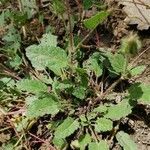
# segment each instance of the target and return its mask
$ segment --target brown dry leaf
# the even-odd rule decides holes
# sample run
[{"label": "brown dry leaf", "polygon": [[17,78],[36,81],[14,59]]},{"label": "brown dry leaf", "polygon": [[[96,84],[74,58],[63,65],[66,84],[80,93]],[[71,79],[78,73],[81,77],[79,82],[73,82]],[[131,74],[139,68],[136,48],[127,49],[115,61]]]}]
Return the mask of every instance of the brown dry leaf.
[{"label": "brown dry leaf", "polygon": [[119,4],[125,5],[124,6],[123,8],[124,10],[127,15],[126,19],[124,20],[129,24],[137,24],[137,28],[140,30],[145,30],[149,29],[150,25],[150,0],[118,0]]}]

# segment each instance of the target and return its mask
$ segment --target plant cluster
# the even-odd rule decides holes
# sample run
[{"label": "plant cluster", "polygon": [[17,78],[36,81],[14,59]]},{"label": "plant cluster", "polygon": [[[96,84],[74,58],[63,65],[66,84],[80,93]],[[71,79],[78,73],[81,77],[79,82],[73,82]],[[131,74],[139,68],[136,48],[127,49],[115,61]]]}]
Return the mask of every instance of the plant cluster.
[{"label": "plant cluster", "polygon": [[[63,5],[61,0],[53,1],[50,8],[64,23],[64,27],[66,30],[66,39],[64,46],[59,46],[57,35],[53,35],[51,31],[47,31],[37,43],[27,46],[22,51],[22,44],[20,30],[24,31],[24,26],[34,15],[38,8],[33,1],[26,1],[20,0],[22,13],[16,11],[4,10],[0,16],[0,23],[1,31],[5,26],[6,33],[2,37],[1,57],[7,61],[0,63],[0,95],[1,105],[5,107],[0,110],[5,116],[10,112],[8,104],[14,104],[21,100],[25,106],[21,114],[14,118],[13,122],[17,133],[21,133],[19,140],[15,137],[11,139],[9,144],[3,145],[6,149],[11,145],[16,148],[21,140],[25,140],[33,126],[41,119],[48,118],[46,126],[51,136],[50,145],[52,145],[57,149],[66,149],[70,147],[72,149],[79,149],[83,150],[87,148],[90,150],[108,150],[112,141],[116,139],[124,150],[133,150],[137,149],[135,143],[131,140],[130,136],[119,128],[122,120],[132,113],[132,109],[139,103],[145,105],[150,103],[150,86],[142,83],[138,83],[130,82],[132,78],[140,74],[145,70],[146,66],[135,66],[131,63],[131,58],[137,55],[141,45],[140,41],[137,35],[133,33],[122,39],[120,48],[114,54],[108,49],[102,48],[96,48],[94,52],[87,56],[86,52],[80,47],[88,37],[92,36],[97,26],[105,21],[110,14],[104,7],[100,7],[95,1],[94,5],[99,11],[88,19],[83,19],[79,16],[84,26],[89,32],[85,38],[76,40],[77,35],[73,35],[73,27],[78,23],[69,12],[66,8],[68,1]],[[83,3],[85,9],[89,9],[93,3],[85,0]],[[65,23],[64,14],[68,14],[68,24]],[[126,81],[129,85],[123,85]],[[29,70],[24,72],[24,68]],[[116,102],[117,96],[119,98]]]}]

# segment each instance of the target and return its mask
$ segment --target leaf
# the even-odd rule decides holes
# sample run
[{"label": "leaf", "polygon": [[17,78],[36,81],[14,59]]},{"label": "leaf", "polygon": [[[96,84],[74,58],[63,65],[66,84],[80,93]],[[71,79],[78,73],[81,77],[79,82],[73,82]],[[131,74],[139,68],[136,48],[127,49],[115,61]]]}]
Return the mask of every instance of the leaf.
[{"label": "leaf", "polygon": [[133,140],[132,142],[132,140],[128,134],[122,131],[121,131],[117,133],[116,136],[117,140],[121,146],[122,146],[124,150],[137,150],[137,146],[134,142]]},{"label": "leaf", "polygon": [[148,0],[133,0],[135,1],[131,0],[125,0],[127,1],[122,0],[118,0],[120,4],[124,5],[124,8],[123,9],[127,15],[126,19],[124,20],[129,24],[137,24],[137,28],[140,30],[145,30],[149,29],[150,25],[150,1]]},{"label": "leaf", "polygon": [[105,116],[104,114],[104,117],[107,118],[114,120],[118,120],[122,118],[123,117],[125,117],[131,113],[132,112],[131,108],[132,110],[132,106],[129,104],[129,100],[125,99],[123,100],[119,103],[120,104],[110,106],[109,108],[108,106],[108,112]]},{"label": "leaf", "polygon": [[66,52],[62,49],[58,47],[51,47],[47,45],[42,45],[36,46],[38,45],[31,45],[33,46],[29,46],[26,50],[26,54],[29,59],[31,62],[34,68],[38,70],[43,70],[47,67],[55,73],[55,74],[60,75],[61,75],[61,69],[67,67],[68,63],[67,56]]},{"label": "leaf", "polygon": [[55,134],[54,132],[55,138],[61,139],[59,138],[65,138],[69,136],[75,132],[79,127],[79,122],[78,121],[73,119],[74,118],[69,117],[65,119],[62,124],[59,125],[56,129]]},{"label": "leaf", "polygon": [[61,90],[68,89],[74,86],[73,85],[73,84],[67,80],[65,80],[62,82],[60,82],[56,80],[54,80],[53,85],[52,84],[53,89],[57,90]]},{"label": "leaf", "polygon": [[95,131],[100,132],[104,132],[112,130],[113,126],[113,122],[111,120],[104,118],[98,118],[96,121],[95,127]]},{"label": "leaf", "polygon": [[45,46],[46,45],[52,47],[57,47],[57,36],[51,34],[51,33],[47,33],[43,35],[41,40],[40,41],[41,43],[39,44]]},{"label": "leaf", "polygon": [[41,92],[46,92],[47,90],[47,86],[42,82],[38,80],[24,79],[23,79],[16,84],[18,89],[22,91],[26,91],[30,93],[39,94]]},{"label": "leaf", "polygon": [[21,66],[22,60],[17,54],[10,62],[11,67],[13,67],[15,69],[19,69],[20,64]]},{"label": "leaf", "polygon": [[28,97],[26,98],[27,112],[27,117],[30,118],[37,118],[41,116],[45,116],[43,115],[48,114],[54,115],[58,113],[60,109],[60,105],[58,100],[55,96],[51,94],[50,96],[50,94],[44,97],[40,97],[42,98],[36,96]]},{"label": "leaf", "polygon": [[136,76],[142,74],[142,71],[143,73],[146,68],[146,66],[144,65],[140,65],[142,66],[138,66],[131,69],[130,72],[132,76]]},{"label": "leaf", "polygon": [[65,146],[66,148],[67,145],[67,141],[64,139],[60,139],[54,138],[53,141],[53,143],[58,149],[63,150]]},{"label": "leaf", "polygon": [[94,72],[97,77],[100,77],[102,74],[103,69],[102,64],[99,59],[100,59],[99,53],[94,53],[87,61],[84,66],[85,66],[86,69]]},{"label": "leaf", "polygon": [[52,8],[52,13],[53,11],[56,15],[61,16],[57,14],[61,14],[62,15],[65,11],[65,5],[62,0],[54,0],[56,1],[52,1],[52,5],[50,5],[51,10]]},{"label": "leaf", "polygon": [[138,100],[139,103],[148,104],[150,104],[150,85],[143,84],[139,83],[134,83],[136,84],[131,85],[129,89],[128,89],[130,96],[130,98],[134,100]]},{"label": "leaf", "polygon": [[117,73],[123,73],[125,65],[125,59],[123,55],[121,54],[117,54],[113,55],[110,55],[108,58],[112,67],[112,68],[115,72],[115,73],[119,74]]},{"label": "leaf", "polygon": [[99,12],[95,15],[88,19],[84,20],[84,24],[86,28],[90,29],[94,29],[100,24],[108,17],[109,13],[106,11],[102,11],[100,12]]},{"label": "leaf", "polygon": [[83,0],[83,5],[85,10],[89,9],[92,5],[93,4],[92,0]]},{"label": "leaf", "polygon": [[86,134],[81,136],[80,135],[79,142],[80,150],[85,150],[85,148],[91,141],[92,140],[90,134]]},{"label": "leaf", "polygon": [[95,112],[103,113],[107,112],[108,108],[104,105],[101,105],[97,107],[92,111]]},{"label": "leaf", "polygon": [[5,24],[5,15],[4,10],[0,15],[0,31],[1,29],[2,28],[3,28]]},{"label": "leaf", "polygon": [[30,19],[31,19],[33,15],[37,12],[38,9],[36,4],[36,0],[21,0],[22,9],[24,9],[22,11],[27,14],[29,20]]},{"label": "leaf", "polygon": [[3,38],[4,41],[8,42],[12,42],[16,43],[17,41],[17,43],[20,42],[21,42],[21,37],[18,31],[12,26],[13,27],[10,27],[7,33]]},{"label": "leaf", "polygon": [[89,143],[89,150],[109,150],[109,147],[106,141],[102,140],[98,143],[96,142]]},{"label": "leaf", "polygon": [[75,87],[72,94],[77,98],[82,99],[84,99],[86,95],[86,88],[81,86],[77,86],[79,87]]}]

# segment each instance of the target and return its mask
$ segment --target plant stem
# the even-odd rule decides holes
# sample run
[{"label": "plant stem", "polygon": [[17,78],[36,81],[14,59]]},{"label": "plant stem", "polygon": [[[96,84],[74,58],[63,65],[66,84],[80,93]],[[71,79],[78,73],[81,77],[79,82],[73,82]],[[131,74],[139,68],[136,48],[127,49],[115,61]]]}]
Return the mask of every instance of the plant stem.
[{"label": "plant stem", "polygon": [[72,31],[73,30],[71,18],[71,12],[69,2],[69,0],[66,0],[66,5],[68,17],[69,26],[69,30],[70,40],[69,38],[70,45],[69,54],[71,58],[71,53],[75,52],[74,51],[74,39]]},{"label": "plant stem", "polygon": [[106,96],[107,95],[108,95],[113,88],[121,81],[122,81],[122,77],[121,77],[113,83],[103,94],[96,98],[95,102],[94,103],[94,104],[101,100],[103,100]]},{"label": "plant stem", "polygon": [[92,30],[81,40],[75,48],[75,50],[79,49],[83,42],[85,42],[89,36],[93,33],[94,30]]}]

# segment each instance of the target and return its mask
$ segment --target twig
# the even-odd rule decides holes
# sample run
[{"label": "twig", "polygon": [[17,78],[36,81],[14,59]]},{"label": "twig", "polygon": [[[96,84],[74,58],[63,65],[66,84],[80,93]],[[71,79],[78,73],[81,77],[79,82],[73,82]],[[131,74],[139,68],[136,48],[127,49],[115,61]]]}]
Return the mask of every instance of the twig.
[{"label": "twig", "polygon": [[89,36],[93,33],[94,29],[90,31],[80,42],[81,43],[77,43],[79,44],[75,47],[75,50],[79,49],[83,42],[85,42]]},{"label": "twig", "polygon": [[122,81],[122,78],[121,77],[113,83],[103,94],[97,97],[94,103],[94,104],[101,100],[105,98],[105,96],[109,94],[112,89],[121,81]]},{"label": "twig", "polygon": [[130,67],[143,55],[146,51],[150,50],[150,46],[147,48],[136,57],[129,65]]},{"label": "twig", "polygon": [[27,133],[36,139],[42,142],[43,143],[44,143],[49,146],[50,150],[56,150],[54,147],[49,144],[50,143],[40,138],[33,134],[29,132]]}]

